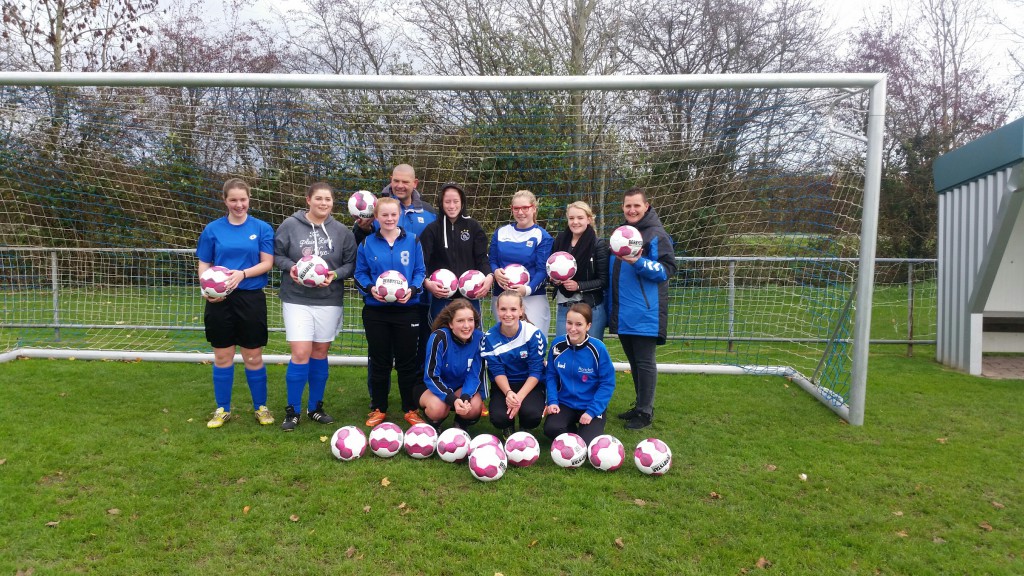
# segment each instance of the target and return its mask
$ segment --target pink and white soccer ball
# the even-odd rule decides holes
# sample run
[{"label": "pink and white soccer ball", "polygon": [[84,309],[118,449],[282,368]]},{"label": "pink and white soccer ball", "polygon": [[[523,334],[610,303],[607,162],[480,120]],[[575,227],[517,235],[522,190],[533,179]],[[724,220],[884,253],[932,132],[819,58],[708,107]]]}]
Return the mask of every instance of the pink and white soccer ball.
[{"label": "pink and white soccer ball", "polygon": [[302,285],[310,287],[317,287],[322,285],[326,282],[330,272],[329,266],[324,259],[317,255],[305,255],[296,264],[296,275]]},{"label": "pink and white soccer ball", "polygon": [[469,468],[473,476],[478,480],[485,482],[495,481],[501,478],[507,469],[507,457],[502,447],[488,444],[480,447],[473,451],[469,458]]},{"label": "pink and white soccer ball", "polygon": [[444,268],[440,268],[431,273],[429,279],[441,285],[446,292],[445,298],[449,298],[457,292],[459,288],[459,278],[450,270]]},{"label": "pink and white soccer ball", "polygon": [[367,447],[367,439],[362,430],[355,426],[344,426],[335,431],[331,438],[330,443],[331,450],[333,454],[338,460],[349,461],[357,459],[363,455]]},{"label": "pink and white soccer ball", "polygon": [[436,448],[439,458],[446,462],[454,463],[464,461],[469,455],[471,438],[467,432],[458,428],[450,428],[443,431],[438,438]]},{"label": "pink and white soccer ball", "polygon": [[400,272],[393,270],[388,270],[381,273],[376,280],[373,290],[383,299],[387,302],[395,302],[402,298],[408,293],[409,289],[407,279]]},{"label": "pink and white soccer ball", "polygon": [[530,275],[528,271],[524,266],[517,264],[510,264],[503,269],[510,286],[522,286],[527,285],[530,281]]},{"label": "pink and white soccer ball", "polygon": [[619,469],[625,460],[625,453],[623,444],[616,437],[606,434],[597,436],[593,439],[588,447],[588,457],[591,464],[594,468],[604,471],[613,471]]},{"label": "pink and white soccer ball", "polygon": [[200,278],[200,287],[202,294],[210,298],[221,298],[226,296],[232,291],[227,289],[226,283],[231,274],[231,270],[221,266],[212,266],[203,272]]},{"label": "pink and white soccer ball", "polygon": [[577,264],[575,259],[569,252],[559,251],[551,254],[546,262],[546,271],[550,279],[559,282],[564,282],[573,278],[577,270]]},{"label": "pink and white soccer ball", "polygon": [[551,446],[550,452],[552,459],[558,467],[567,468],[578,468],[587,461],[587,446],[583,439],[578,435],[570,432],[565,432],[556,437]]},{"label": "pink and white soccer ball", "polygon": [[353,217],[360,218],[372,218],[374,215],[374,211],[376,203],[376,198],[373,194],[366,190],[358,190],[350,196],[348,203],[348,210]]},{"label": "pink and white soccer ball", "polygon": [[611,252],[618,256],[637,256],[641,253],[643,246],[643,239],[641,234],[634,226],[625,225],[617,228],[612,234],[609,240],[609,247]]},{"label": "pink and white soccer ball", "polygon": [[459,290],[462,295],[469,299],[474,300],[479,298],[484,295],[484,285],[486,277],[483,273],[477,270],[468,270],[459,277]]},{"label": "pink and white soccer ball", "polygon": [[501,441],[496,435],[484,433],[474,437],[470,443],[469,448],[470,455],[478,448],[485,445],[491,445],[500,447],[504,447]]},{"label": "pink and white soccer ball", "polygon": [[438,438],[436,430],[431,425],[424,423],[412,425],[405,433],[404,442],[406,453],[410,456],[417,459],[425,459],[431,457],[435,451]]},{"label": "pink and white soccer ball", "polygon": [[672,456],[671,451],[667,444],[660,440],[655,438],[649,438],[639,442],[634,452],[634,461],[637,468],[644,474],[659,476],[665,474],[671,467]]},{"label": "pink and white soccer ball", "polygon": [[540,453],[540,444],[533,435],[525,431],[518,431],[509,436],[505,443],[505,452],[510,465],[518,467],[526,467],[532,465],[539,459]]},{"label": "pink and white soccer ball", "polygon": [[388,458],[396,455],[402,448],[404,444],[404,431],[396,424],[388,422],[383,422],[372,429],[369,435],[369,447],[371,452],[380,457]]}]

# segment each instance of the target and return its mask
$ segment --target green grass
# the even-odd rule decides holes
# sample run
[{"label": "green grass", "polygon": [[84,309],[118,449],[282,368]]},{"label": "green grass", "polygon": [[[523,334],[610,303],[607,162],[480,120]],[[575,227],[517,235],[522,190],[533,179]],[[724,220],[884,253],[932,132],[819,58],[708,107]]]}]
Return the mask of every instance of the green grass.
[{"label": "green grass", "polygon": [[[336,462],[320,439],[334,430],[303,420],[295,433],[259,427],[246,408],[249,398],[239,371],[235,392],[236,418],[219,431],[204,428],[213,401],[207,365],[27,360],[0,365],[5,417],[0,422],[0,573],[34,570],[35,574],[242,573],[404,574],[741,574],[765,557],[775,574],[1024,574],[1024,478],[1021,474],[1024,381],[989,381],[948,371],[926,359],[926,350],[910,359],[881,351],[871,358],[866,425],[852,428],[783,378],[660,376],[656,426],[646,433],[626,432],[617,420],[607,427],[629,447],[650,434],[666,440],[674,450],[673,469],[663,478],[644,477],[630,465],[615,473],[557,469],[545,454],[534,468],[510,470],[498,483],[476,483],[465,467],[432,460],[363,458],[351,463]],[[334,368],[327,403],[340,424],[361,422],[367,401],[362,371]],[[272,405],[281,416],[283,367],[270,367]],[[622,374],[610,413],[623,409],[632,395],[628,376]]]}]

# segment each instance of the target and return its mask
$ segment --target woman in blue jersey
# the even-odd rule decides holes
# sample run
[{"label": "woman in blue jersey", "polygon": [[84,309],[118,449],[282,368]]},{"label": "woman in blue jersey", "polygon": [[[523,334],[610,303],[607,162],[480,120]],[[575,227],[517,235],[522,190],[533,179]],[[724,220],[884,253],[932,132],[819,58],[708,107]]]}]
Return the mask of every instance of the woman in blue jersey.
[{"label": "woman in blue jersey", "polygon": [[268,283],[268,271],[273,267],[274,247],[274,231],[268,224],[249,215],[250,186],[242,179],[229,179],[223,186],[223,198],[228,214],[208,224],[199,237],[196,252],[199,276],[212,266],[221,266],[232,270],[226,284],[229,293],[225,298],[207,299],[204,314],[205,334],[214,351],[213,384],[217,408],[207,424],[208,428],[218,428],[231,418],[231,400],[234,376],[234,354],[240,348],[255,415],[261,425],[273,425],[274,419],[267,407],[267,376],[261,351],[268,341],[267,305],[263,289]]},{"label": "woman in blue jersey", "polygon": [[455,411],[455,426],[465,429],[478,421],[483,409],[483,401],[479,392],[482,380],[481,340],[483,335],[480,329],[480,315],[468,300],[456,299],[441,311],[435,320],[432,333],[427,343],[427,358],[419,399],[427,421],[437,429],[451,411]]},{"label": "woman in blue jersey", "polygon": [[547,397],[546,418],[544,426],[544,434],[552,439],[565,432],[576,432],[588,445],[595,437],[604,433],[605,423],[605,413],[615,388],[615,373],[613,364],[604,343],[588,335],[592,320],[592,314],[589,304],[577,303],[571,306],[566,316],[566,336],[556,339],[550,349],[546,371]]},{"label": "woman in blue jersey", "polygon": [[515,431],[515,419],[519,418],[520,429],[529,430],[537,427],[541,422],[545,406],[544,388],[537,386],[544,377],[544,356],[546,348],[546,338],[538,328],[529,322],[524,312],[523,299],[519,292],[509,290],[497,297],[498,323],[484,334],[480,353],[486,364],[490,381],[490,420],[505,439]]},{"label": "woman in blue jersey", "polygon": [[[511,208],[514,222],[498,228],[493,234],[489,250],[489,258],[495,281],[493,295],[496,296],[505,290],[514,289],[524,297],[524,309],[537,327],[546,335],[550,328],[550,304],[545,294],[546,270],[546,261],[551,252],[553,238],[536,223],[537,199],[530,190],[519,190],[513,196]],[[530,276],[530,282],[523,286],[510,287],[504,268],[511,264],[519,264],[526,268]],[[496,297],[492,304],[498,303]]]},{"label": "woman in blue jersey", "polygon": [[[331,186],[323,181],[309,185],[305,197],[308,209],[297,211],[280,225],[275,236],[275,263],[282,273],[279,295],[282,302],[282,313],[291,356],[285,375],[287,403],[282,425],[283,431],[292,431],[298,425],[303,392],[308,382],[307,415],[312,421],[329,425],[335,421],[324,409],[323,400],[329,375],[328,352],[342,325],[344,290],[343,280],[353,274],[357,248],[353,233],[331,215],[334,204],[334,192]],[[297,278],[297,264],[304,256],[317,255],[326,261],[329,272],[325,284],[318,286],[305,286]]]},{"label": "woman in blue jersey", "polygon": [[[421,368],[417,361],[417,352],[419,328],[419,295],[425,272],[422,253],[418,239],[398,226],[400,210],[399,201],[393,198],[382,198],[377,201],[375,213],[379,228],[362,241],[358,248],[354,276],[354,281],[363,294],[364,302],[362,316],[367,344],[368,372],[368,385],[370,396],[370,411],[365,426],[374,427],[385,419],[388,408],[391,370],[396,369],[404,419],[410,424],[421,423],[415,391]],[[396,302],[388,303],[373,290],[377,277],[388,269],[397,271],[406,277],[410,290]]]}]

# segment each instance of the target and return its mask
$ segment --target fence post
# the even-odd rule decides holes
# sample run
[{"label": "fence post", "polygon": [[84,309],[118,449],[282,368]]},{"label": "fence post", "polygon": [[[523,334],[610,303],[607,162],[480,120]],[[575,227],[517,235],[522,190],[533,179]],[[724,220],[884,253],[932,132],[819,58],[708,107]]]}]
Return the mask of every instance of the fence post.
[{"label": "fence post", "polygon": [[733,352],[734,342],[735,303],[736,289],[735,279],[736,271],[736,260],[729,260],[729,267],[728,294],[728,345],[727,352]]},{"label": "fence post", "polygon": [[60,341],[60,323],[59,300],[59,277],[58,256],[56,251],[51,252],[51,270],[50,274],[51,280],[53,314],[54,332],[55,341]]},{"label": "fence post", "polygon": [[907,357],[913,357],[914,320],[914,263],[909,261],[908,266],[908,338]]}]

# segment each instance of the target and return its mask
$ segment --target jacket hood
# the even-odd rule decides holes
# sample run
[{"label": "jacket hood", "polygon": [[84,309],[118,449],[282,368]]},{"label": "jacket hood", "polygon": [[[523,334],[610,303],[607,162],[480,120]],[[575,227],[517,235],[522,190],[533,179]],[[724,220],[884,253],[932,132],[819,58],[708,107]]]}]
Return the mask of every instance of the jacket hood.
[{"label": "jacket hood", "polygon": [[442,185],[439,189],[437,200],[437,212],[439,216],[447,218],[443,205],[444,192],[449,189],[455,189],[460,196],[461,206],[460,212],[457,214],[456,219],[463,217],[466,217],[466,211],[467,205],[466,194],[462,186],[454,182],[449,182]]},{"label": "jacket hood", "polygon": [[[307,210],[298,210],[292,214],[292,217],[295,218],[304,224],[308,226],[312,226],[312,223],[307,219]],[[332,214],[328,214],[325,220],[322,225],[316,225],[319,226],[326,226],[334,219]]]}]

